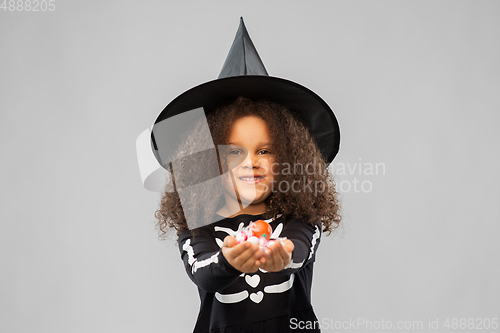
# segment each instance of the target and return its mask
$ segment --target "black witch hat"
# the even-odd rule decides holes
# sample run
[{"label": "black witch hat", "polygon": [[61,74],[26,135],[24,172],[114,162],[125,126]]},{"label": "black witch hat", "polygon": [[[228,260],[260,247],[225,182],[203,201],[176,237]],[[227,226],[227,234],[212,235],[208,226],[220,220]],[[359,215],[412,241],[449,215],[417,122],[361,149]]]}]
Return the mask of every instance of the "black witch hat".
[{"label": "black witch hat", "polygon": [[170,161],[162,160],[162,154],[158,153],[166,143],[162,140],[155,140],[155,135],[160,138],[158,124],[169,118],[195,109],[202,108],[206,115],[214,111],[217,107],[231,102],[242,96],[254,100],[262,99],[278,103],[286,107],[297,116],[309,129],[311,135],[315,140],[328,166],[339,150],[340,140],[340,129],[334,113],[324,100],[311,90],[297,83],[281,78],[269,76],[251,40],[242,18],[240,18],[240,24],[231,48],[218,78],[214,80],[198,85],[183,93],[169,103],[158,116],[151,132],[151,145],[155,156],[159,163],[166,169]]}]

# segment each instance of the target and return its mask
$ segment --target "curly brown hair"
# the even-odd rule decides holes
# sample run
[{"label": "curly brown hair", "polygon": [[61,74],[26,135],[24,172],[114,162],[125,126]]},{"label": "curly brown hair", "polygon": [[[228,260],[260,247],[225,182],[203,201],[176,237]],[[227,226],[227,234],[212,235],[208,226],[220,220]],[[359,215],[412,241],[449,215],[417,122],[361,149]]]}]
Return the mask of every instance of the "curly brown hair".
[{"label": "curly brown hair", "polygon": [[[284,182],[288,184],[299,183],[299,188],[304,191],[281,191],[278,185],[265,201],[267,209],[266,216],[276,218],[279,213],[285,218],[302,219],[310,223],[322,222],[324,232],[329,234],[339,226],[341,220],[339,200],[335,182],[318,147],[307,128],[298,116],[279,104],[264,100],[251,100],[242,96],[234,101],[221,106],[205,117],[220,161],[226,161],[219,147],[227,144],[232,126],[237,119],[247,116],[255,116],[262,119],[267,123],[271,139],[271,146],[275,155],[275,165],[272,169],[275,175],[273,182],[277,184]],[[184,229],[189,229],[177,189],[183,184],[183,179],[189,179],[200,184],[209,173],[213,177],[227,173],[227,165],[221,165],[213,158],[208,158],[209,154],[197,153],[210,150],[211,144],[199,138],[204,123],[198,122],[188,136],[183,146],[178,149],[177,156],[192,156],[192,158],[178,160],[176,170],[183,170],[182,174],[175,173],[169,168],[169,177],[163,191],[159,209],[154,214],[158,220],[156,227],[159,232],[159,238],[164,239],[169,229],[175,229],[178,236]],[[213,216],[224,204],[224,197],[221,184],[220,190],[215,193],[205,193],[201,190],[189,200],[189,204],[183,201],[184,209],[189,205],[199,208],[200,213],[199,218]],[[322,184],[322,192],[317,190],[317,184]],[[300,174],[296,172],[296,166],[301,166]],[[311,165],[315,171],[310,172]],[[293,172],[289,172],[293,164]]]}]

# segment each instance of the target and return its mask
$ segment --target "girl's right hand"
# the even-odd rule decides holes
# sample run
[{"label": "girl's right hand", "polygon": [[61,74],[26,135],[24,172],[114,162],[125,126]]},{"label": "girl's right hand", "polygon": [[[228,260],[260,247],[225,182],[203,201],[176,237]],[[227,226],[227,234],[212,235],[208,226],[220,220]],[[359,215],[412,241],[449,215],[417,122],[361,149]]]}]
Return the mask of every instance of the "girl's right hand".
[{"label": "girl's right hand", "polygon": [[262,254],[257,245],[251,243],[247,241],[237,244],[235,237],[227,235],[224,239],[222,250],[223,255],[232,266],[238,270],[244,273],[253,273],[258,270],[262,263],[257,259],[261,258]]}]

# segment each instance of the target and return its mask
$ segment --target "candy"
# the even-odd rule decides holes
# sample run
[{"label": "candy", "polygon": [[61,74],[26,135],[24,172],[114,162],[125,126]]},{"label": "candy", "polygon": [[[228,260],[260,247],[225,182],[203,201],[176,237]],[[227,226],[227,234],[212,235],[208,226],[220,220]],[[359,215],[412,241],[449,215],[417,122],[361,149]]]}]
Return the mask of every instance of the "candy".
[{"label": "candy", "polygon": [[237,233],[235,237],[238,244],[242,242],[249,241],[253,244],[258,245],[260,250],[264,253],[267,248],[274,244],[278,241],[283,245],[282,241],[287,237],[280,237],[276,239],[271,240],[272,231],[272,227],[266,222],[262,220],[258,220],[254,222],[250,222],[248,226],[243,228],[240,232]]},{"label": "candy", "polygon": [[268,240],[270,239],[272,232],[272,228],[269,224],[262,220],[258,220],[250,224],[250,228],[253,233],[256,237],[261,237],[261,236]]},{"label": "candy", "polygon": [[256,245],[259,244],[259,238],[256,237],[256,236],[253,236],[249,237],[248,241],[252,242],[251,243]]}]

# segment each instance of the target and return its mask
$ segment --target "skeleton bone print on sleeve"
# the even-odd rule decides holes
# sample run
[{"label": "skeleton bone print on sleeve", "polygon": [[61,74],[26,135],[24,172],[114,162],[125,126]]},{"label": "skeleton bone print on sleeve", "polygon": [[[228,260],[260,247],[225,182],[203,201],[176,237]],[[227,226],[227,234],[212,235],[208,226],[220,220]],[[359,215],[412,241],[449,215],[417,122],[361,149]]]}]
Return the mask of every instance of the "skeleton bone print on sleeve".
[{"label": "skeleton bone print on sleeve", "polygon": [[[305,225],[303,221],[291,220],[285,224],[279,223],[274,230],[271,239],[276,239],[279,237],[285,236],[294,242],[295,247],[292,253],[292,260],[283,271],[271,274],[285,274],[289,275],[288,279],[282,283],[271,285],[264,285],[262,289],[255,292],[244,290],[234,293],[228,294],[224,294],[218,291],[215,294],[216,299],[222,303],[235,303],[243,301],[248,298],[255,303],[260,303],[266,294],[273,293],[282,293],[287,291],[292,288],[296,272],[315,259],[315,252],[319,244],[319,240],[321,236],[321,225],[317,223],[314,227],[310,225]],[[254,289],[261,283],[261,277],[258,273],[250,274],[240,273],[239,278],[243,278],[247,285]],[[233,236],[243,228],[243,222],[241,222],[236,231],[226,227],[215,226],[214,230],[223,232]],[[223,240],[216,237],[216,241],[220,248],[223,244]],[[273,219],[269,219],[264,222],[271,223]],[[263,273],[268,273],[266,270],[258,269]]]},{"label": "skeleton bone print on sleeve", "polygon": [[215,292],[223,289],[229,285],[237,279],[241,272],[230,265],[226,258],[224,257],[220,248],[214,240],[212,233],[206,227],[198,228],[198,235],[193,237],[190,230],[184,230],[179,235],[178,242],[181,255],[187,273],[191,280],[200,288],[208,292]]}]

